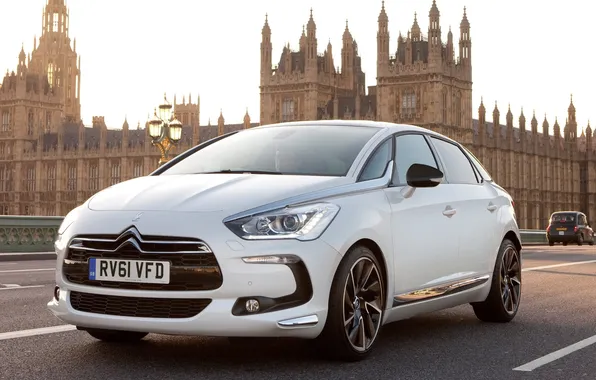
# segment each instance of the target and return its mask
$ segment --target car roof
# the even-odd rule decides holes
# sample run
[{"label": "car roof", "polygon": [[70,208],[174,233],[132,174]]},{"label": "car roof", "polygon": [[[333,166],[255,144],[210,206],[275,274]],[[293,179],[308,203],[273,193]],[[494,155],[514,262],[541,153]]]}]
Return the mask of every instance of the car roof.
[{"label": "car roof", "polygon": [[250,129],[281,127],[306,126],[316,126],[320,127],[329,126],[342,126],[347,128],[352,127],[365,127],[376,128],[385,132],[385,134],[391,134],[401,132],[422,132],[431,135],[438,136],[457,143],[457,141],[451,139],[446,136],[426,128],[408,124],[403,124],[366,120],[314,120],[310,121],[298,121],[286,122],[262,125]]}]

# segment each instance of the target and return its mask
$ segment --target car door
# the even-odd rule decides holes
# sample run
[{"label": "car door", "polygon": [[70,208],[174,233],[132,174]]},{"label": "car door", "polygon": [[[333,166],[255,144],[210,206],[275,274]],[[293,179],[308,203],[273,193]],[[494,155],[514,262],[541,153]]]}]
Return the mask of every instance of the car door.
[{"label": "car door", "polygon": [[[457,262],[458,252],[458,215],[453,215],[452,204],[457,196],[442,184],[432,188],[412,188],[406,184],[406,172],[412,164],[417,163],[441,168],[424,135],[419,133],[396,134],[395,141],[395,166],[392,184],[385,191],[391,207],[391,227],[394,251],[395,295],[402,295],[448,282],[457,276],[458,266]],[[401,299],[406,303],[406,298]]]},{"label": "car door", "polygon": [[431,135],[430,140],[437,152],[444,167],[446,180],[454,195],[452,206],[457,212],[458,218],[453,220],[457,225],[459,240],[459,270],[464,278],[490,273],[494,267],[494,258],[497,254],[500,244],[499,215],[503,206],[507,205],[508,200],[500,195],[490,182],[484,181],[460,146],[450,141]]}]

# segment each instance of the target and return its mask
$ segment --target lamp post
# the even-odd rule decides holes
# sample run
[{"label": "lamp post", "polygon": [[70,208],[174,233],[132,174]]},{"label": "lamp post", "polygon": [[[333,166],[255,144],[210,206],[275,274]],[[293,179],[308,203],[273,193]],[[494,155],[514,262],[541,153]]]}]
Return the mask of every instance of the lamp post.
[{"label": "lamp post", "polygon": [[161,156],[158,165],[160,166],[169,160],[168,156],[170,149],[180,141],[182,133],[182,123],[176,119],[173,110],[173,106],[167,101],[165,93],[164,96],[164,103],[159,106],[159,116],[156,109],[154,111],[154,115],[149,121],[149,134],[152,140],[152,144],[159,148]]}]

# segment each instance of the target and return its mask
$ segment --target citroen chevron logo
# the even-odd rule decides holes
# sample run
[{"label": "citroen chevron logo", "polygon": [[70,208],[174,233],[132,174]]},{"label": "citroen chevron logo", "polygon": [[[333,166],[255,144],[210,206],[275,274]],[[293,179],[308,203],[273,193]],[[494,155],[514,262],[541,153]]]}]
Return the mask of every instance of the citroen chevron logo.
[{"label": "citroen chevron logo", "polygon": [[136,228],[132,227],[125,231],[118,237],[117,242],[124,238],[129,237],[120,244],[116,250],[117,251],[124,247],[126,245],[132,245],[136,250],[142,251],[141,246],[140,248],[139,243],[142,239],[139,233]]},{"label": "citroen chevron logo", "polygon": [[141,212],[137,214],[132,220],[132,222],[135,222],[139,220],[143,214],[143,212]]}]

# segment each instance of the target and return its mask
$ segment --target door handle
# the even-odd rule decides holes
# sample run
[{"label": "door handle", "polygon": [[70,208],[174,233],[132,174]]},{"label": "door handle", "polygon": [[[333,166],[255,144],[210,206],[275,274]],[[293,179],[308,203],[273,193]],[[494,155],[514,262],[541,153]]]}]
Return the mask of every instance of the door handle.
[{"label": "door handle", "polygon": [[493,212],[497,210],[499,206],[492,204],[492,202],[487,206],[487,210],[491,212]]},{"label": "door handle", "polygon": [[449,206],[448,205],[444,211],[443,210],[443,215],[448,216],[446,217],[451,217],[456,214],[456,209],[454,209]]}]

